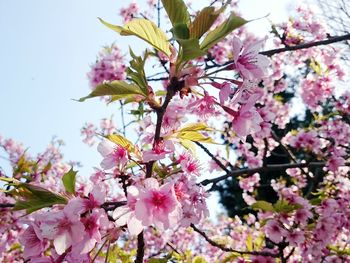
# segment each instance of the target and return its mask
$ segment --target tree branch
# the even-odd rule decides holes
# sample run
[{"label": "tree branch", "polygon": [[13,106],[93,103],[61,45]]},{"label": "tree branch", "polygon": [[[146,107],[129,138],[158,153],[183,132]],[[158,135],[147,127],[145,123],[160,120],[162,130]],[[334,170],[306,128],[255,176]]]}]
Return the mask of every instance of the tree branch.
[{"label": "tree branch", "polygon": [[[281,48],[273,49],[260,52],[258,53],[260,54],[271,57],[272,56],[276,54],[277,54],[290,51],[294,51],[322,45],[326,45],[338,42],[350,40],[350,33],[340,36],[331,37],[327,39],[319,41],[305,43],[293,46],[289,46]],[[217,64],[211,65],[205,68],[207,69],[226,66],[234,63],[234,60],[230,60],[220,65]],[[225,68],[221,68],[223,69],[220,69],[210,73],[211,74],[216,73],[220,71],[225,70]]]},{"label": "tree branch", "polygon": [[274,49],[260,52],[260,54],[268,56],[271,56],[276,54],[290,51],[294,51],[322,45],[326,45],[330,44],[347,40],[350,40],[350,34],[346,34],[346,35],[331,37],[325,40],[318,41],[305,43],[298,45],[293,46],[289,46],[282,48]]},{"label": "tree branch", "polygon": [[200,148],[204,150],[205,153],[207,153],[207,155],[211,157],[219,167],[227,173],[231,173],[230,172],[222,162],[207,149],[204,145],[199,142],[195,142]]},{"label": "tree branch", "polygon": [[195,232],[199,233],[209,244],[222,250],[223,251],[228,252],[232,252],[241,254],[256,255],[267,256],[276,258],[279,257],[279,254],[272,253],[268,252],[260,251],[241,251],[230,248],[220,244],[216,242],[207,236],[205,232],[199,229],[193,224],[191,224],[191,226]]},{"label": "tree branch", "polygon": [[106,202],[101,205],[101,209],[102,208],[106,211],[111,211],[116,209],[116,208],[127,204],[127,202],[125,201],[117,201],[113,202]]},{"label": "tree branch", "polygon": [[0,208],[9,208],[14,207],[15,204],[7,203],[1,203],[0,206]]},{"label": "tree branch", "polygon": [[144,254],[145,244],[144,240],[143,231],[138,235],[137,240],[137,253],[135,261],[135,263],[143,263]]},{"label": "tree branch", "polygon": [[[326,162],[311,162],[307,163],[299,163],[279,164],[275,164],[267,165],[264,167],[250,168],[246,168],[233,171],[225,175],[217,177],[216,178],[203,180],[203,181],[199,183],[205,186],[212,183],[217,183],[230,177],[237,176],[245,174],[252,174],[258,172],[265,172],[274,171],[285,170],[289,168],[293,168],[312,167],[324,167],[326,164]],[[342,166],[350,166],[350,163],[346,163]]]}]

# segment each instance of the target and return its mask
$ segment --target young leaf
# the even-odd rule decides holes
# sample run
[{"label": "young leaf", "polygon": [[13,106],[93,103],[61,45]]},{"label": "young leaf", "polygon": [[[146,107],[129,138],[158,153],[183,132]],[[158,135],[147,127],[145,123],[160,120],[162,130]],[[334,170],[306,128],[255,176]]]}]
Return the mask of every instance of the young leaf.
[{"label": "young leaf", "polygon": [[237,16],[232,13],[231,14],[227,20],[225,21],[219,26],[213,30],[208,33],[208,34],[203,41],[200,46],[202,50],[207,50],[223,39],[235,29],[243,25],[248,22],[242,18]]},{"label": "young leaf", "polygon": [[216,12],[214,7],[204,7],[206,8],[202,9],[195,19],[191,24],[189,29],[190,31],[190,37],[200,39],[202,36],[204,34],[209,30],[220,14],[221,13],[217,11]]},{"label": "young leaf", "polygon": [[172,29],[171,31],[176,39],[188,39],[190,37],[190,33],[188,28],[186,24],[176,24]]},{"label": "young leaf", "polygon": [[290,204],[287,200],[281,199],[282,200],[278,200],[274,205],[274,210],[278,213],[289,213],[295,210],[302,208],[303,206],[299,204]]},{"label": "young leaf", "polygon": [[68,193],[75,194],[75,189],[76,177],[77,171],[74,171],[72,167],[68,172],[63,175],[62,180],[63,184],[65,188]]},{"label": "young leaf", "polygon": [[205,123],[190,123],[182,127],[179,131],[179,132],[188,131],[212,131],[212,128],[208,127]]},{"label": "young leaf", "polygon": [[251,205],[252,209],[257,210],[261,210],[270,212],[274,212],[274,208],[272,204],[268,202],[261,200],[263,201],[258,201]]},{"label": "young leaf", "polygon": [[200,255],[196,256],[192,259],[192,263],[207,263],[206,259],[202,256],[198,256]]},{"label": "young leaf", "polygon": [[66,198],[49,191],[44,188],[34,185],[26,183],[22,183],[17,185],[15,190],[12,191],[12,193],[17,199],[13,210],[23,210],[25,209],[28,214],[45,207],[49,207],[56,204],[66,204],[67,202]]},{"label": "young leaf", "polygon": [[252,235],[250,234],[248,234],[246,241],[247,252],[248,251],[252,251],[253,249],[253,242]]},{"label": "young leaf", "polygon": [[152,22],[150,20],[138,18],[139,19],[134,19],[124,25],[123,27],[110,24],[106,22],[99,18],[102,23],[111,29],[117,32],[123,36],[131,36],[133,35],[147,42],[151,45],[156,49],[162,52],[169,57],[171,56],[170,44],[167,39],[165,33]]},{"label": "young leaf", "polygon": [[167,263],[168,261],[168,259],[166,258],[150,258],[150,259],[146,261],[149,263]]},{"label": "young leaf", "polygon": [[190,15],[187,9],[187,7],[183,0],[162,0],[162,3],[166,11],[173,26],[180,23],[181,24],[186,24],[188,25],[190,21]]},{"label": "young leaf", "polygon": [[137,86],[133,84],[129,84],[124,81],[117,80],[110,82],[106,82],[97,86],[88,96],[79,99],[80,103],[90,98],[102,96],[114,95],[118,96],[118,99],[122,99],[131,95],[141,95],[146,96],[141,89]]},{"label": "young leaf", "polygon": [[177,39],[182,48],[181,60],[183,61],[187,61],[199,57],[206,55],[207,53],[200,48],[198,39]]},{"label": "young leaf", "polygon": [[185,148],[190,151],[193,155],[196,155],[196,147],[195,143],[189,140],[185,139],[179,139],[180,144]]},{"label": "young leaf", "polygon": [[204,34],[209,30],[214,23],[218,17],[226,8],[231,2],[231,0],[228,0],[221,8],[215,11],[215,7],[206,7],[200,11],[200,13],[196,16],[195,20],[191,23],[190,28],[190,34],[191,38],[195,38],[200,39],[202,36]]},{"label": "young leaf", "polygon": [[204,136],[203,134],[197,131],[186,131],[182,132],[178,132],[176,136],[176,137],[180,139],[184,139],[197,142],[211,143],[215,143],[212,139],[212,138]]},{"label": "young leaf", "polygon": [[145,73],[144,68],[146,60],[148,57],[150,53],[146,50],[143,57],[135,55],[131,48],[129,48],[129,52],[132,58],[133,58],[130,62],[130,66],[127,70],[127,74],[129,78],[131,78],[133,82],[141,88],[144,94],[148,95],[149,91],[148,90],[148,84]]},{"label": "young leaf", "polygon": [[129,153],[132,153],[135,154],[138,158],[140,154],[138,149],[134,146],[132,142],[131,142],[127,139],[121,135],[116,134],[113,134],[106,136],[107,139],[113,142],[126,149]]}]

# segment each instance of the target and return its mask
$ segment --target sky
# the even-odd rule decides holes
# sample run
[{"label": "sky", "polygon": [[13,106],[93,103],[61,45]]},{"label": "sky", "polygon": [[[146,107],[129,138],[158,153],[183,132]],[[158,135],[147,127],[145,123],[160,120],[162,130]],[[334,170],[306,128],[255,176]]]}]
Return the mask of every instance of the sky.
[{"label": "sky", "polygon": [[[90,174],[93,166],[97,167],[101,158],[94,147],[91,148],[81,142],[80,130],[86,121],[98,124],[100,119],[116,113],[117,104],[106,105],[97,100],[92,100],[82,103],[73,100],[88,94],[90,90],[86,74],[89,70],[89,65],[95,61],[97,54],[104,45],[114,43],[126,52],[129,45],[133,45],[134,39],[122,38],[98,22],[97,17],[101,17],[107,21],[116,24],[121,23],[118,13],[121,6],[125,6],[131,1],[109,0],[30,0],[0,0],[0,73],[1,77],[0,94],[0,135],[6,138],[10,137],[24,144],[33,154],[44,150],[53,135],[65,141],[66,145],[63,150],[66,160],[80,161],[83,165],[81,169],[81,174]],[[288,15],[289,0],[242,0],[241,9],[244,18],[248,20],[261,17],[269,14],[269,19],[276,22],[285,20]],[[249,23],[248,27],[262,37],[268,33],[269,25],[266,19]],[[146,1],[135,1],[142,6]],[[0,166],[4,166],[4,160],[0,159]],[[203,1],[195,1],[197,6]]]}]

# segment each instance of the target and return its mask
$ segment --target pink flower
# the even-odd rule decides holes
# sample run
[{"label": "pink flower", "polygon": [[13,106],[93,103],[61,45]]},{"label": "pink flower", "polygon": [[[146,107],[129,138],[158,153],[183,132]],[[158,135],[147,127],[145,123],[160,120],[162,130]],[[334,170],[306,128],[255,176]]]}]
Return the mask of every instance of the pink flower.
[{"label": "pink flower", "polygon": [[305,224],[308,222],[306,221],[314,215],[307,209],[301,208],[303,209],[298,209],[295,214],[295,218],[296,222],[297,222],[304,225]]},{"label": "pink flower", "polygon": [[100,165],[103,169],[107,170],[119,165],[124,167],[128,160],[128,153],[126,149],[108,140],[104,140],[99,144],[97,149],[104,158]]},{"label": "pink flower", "polygon": [[78,243],[83,239],[83,234],[85,229],[84,225],[80,221],[79,216],[68,216],[67,209],[62,210],[64,211],[52,212],[42,215],[40,227],[43,237],[53,241],[54,246],[57,253],[61,255],[71,246]]},{"label": "pink flower", "polygon": [[275,220],[269,220],[266,225],[265,227],[265,231],[269,239],[270,239],[274,242],[277,243],[281,242],[283,238],[286,234],[286,230],[281,227],[279,223]]},{"label": "pink flower", "polygon": [[221,91],[219,91],[219,96],[220,104],[224,105],[225,101],[229,99],[230,95],[234,93],[233,89],[232,88],[230,83],[225,81],[226,82],[220,83],[222,84],[214,82],[213,81],[212,86],[213,86]]},{"label": "pink flower", "polygon": [[145,187],[138,189],[140,190],[139,199],[136,203],[135,210],[135,214],[137,219],[141,220],[143,225],[146,226],[153,224],[160,229],[167,229],[175,226],[178,222],[181,216],[181,208],[179,203],[176,198],[174,187],[173,183],[167,183],[161,186],[160,187],[157,180],[153,178],[149,178],[144,181]]},{"label": "pink flower", "polygon": [[87,211],[95,209],[93,208],[98,208],[104,203],[106,192],[102,190],[100,186],[96,185],[93,189],[91,193],[89,193],[88,198],[83,198],[77,197],[70,200],[66,206],[66,211],[69,216],[73,216],[85,213]]},{"label": "pink flower", "polygon": [[119,13],[122,17],[125,24],[126,23],[132,20],[137,14],[139,10],[139,8],[137,4],[133,2],[129,5],[129,6],[125,8],[121,8]]},{"label": "pink flower", "polygon": [[233,52],[235,64],[236,69],[239,71],[243,78],[252,79],[260,79],[265,76],[267,72],[267,68],[270,63],[268,59],[264,56],[259,53],[264,41],[259,41],[254,44],[250,45],[247,47],[243,48],[243,44],[239,38],[235,37],[232,42],[233,46]]},{"label": "pink flower", "polygon": [[44,240],[40,232],[40,231],[36,225],[32,224],[24,231],[20,238],[21,245],[22,243],[24,247],[24,258],[27,258],[40,255],[47,247],[48,243],[46,240]]},{"label": "pink flower", "polygon": [[189,154],[185,154],[181,159],[180,163],[181,167],[184,172],[184,173],[197,175],[198,177],[200,174],[200,166],[198,160],[196,160]]},{"label": "pink flower", "polygon": [[95,141],[94,138],[96,135],[97,129],[95,125],[91,123],[86,123],[83,128],[82,126],[81,132],[81,135],[86,137],[83,140],[83,142],[90,146],[94,145]]},{"label": "pink flower", "polygon": [[79,254],[85,254],[89,252],[94,248],[96,243],[101,241],[101,235],[100,231],[103,230],[107,229],[108,225],[109,225],[109,221],[105,212],[101,209],[94,209],[92,213],[88,216],[81,219],[85,227],[85,232],[80,234],[85,234],[84,237],[82,241],[76,245],[74,250],[79,252]]},{"label": "pink flower", "polygon": [[206,92],[205,92],[203,98],[199,99],[197,99],[193,102],[188,105],[187,108],[190,112],[197,115],[201,118],[207,119],[210,116],[216,115],[217,111],[215,107],[216,103],[217,103],[215,97],[211,96]]},{"label": "pink flower", "polygon": [[345,161],[344,158],[343,158],[339,156],[333,155],[331,156],[330,156],[327,162],[327,167],[330,171],[335,172],[337,171],[340,166],[344,165]]},{"label": "pink flower", "polygon": [[143,229],[143,227],[141,221],[136,218],[135,215],[135,207],[136,203],[138,200],[139,192],[136,186],[130,186],[127,190],[128,195],[127,196],[127,205],[116,208],[113,213],[113,218],[116,219],[115,224],[118,226],[122,226],[127,225],[127,227],[131,235],[138,235]]},{"label": "pink flower", "polygon": [[165,158],[166,154],[171,153],[174,149],[173,143],[171,141],[167,140],[159,140],[154,146],[152,150],[148,150],[143,152],[143,161],[146,162],[158,160]]},{"label": "pink flower", "polygon": [[305,239],[304,234],[300,231],[294,230],[296,231],[290,232],[288,232],[286,236],[286,240],[288,241],[290,245],[295,246],[299,245],[303,243]]},{"label": "pink flower", "polygon": [[241,108],[237,113],[237,114],[234,119],[233,118],[232,125],[233,129],[239,137],[243,138],[250,134],[253,134],[258,132],[262,129],[261,128],[260,124],[264,121],[263,120],[257,111],[255,107],[253,107],[249,108],[245,105],[241,107]]}]

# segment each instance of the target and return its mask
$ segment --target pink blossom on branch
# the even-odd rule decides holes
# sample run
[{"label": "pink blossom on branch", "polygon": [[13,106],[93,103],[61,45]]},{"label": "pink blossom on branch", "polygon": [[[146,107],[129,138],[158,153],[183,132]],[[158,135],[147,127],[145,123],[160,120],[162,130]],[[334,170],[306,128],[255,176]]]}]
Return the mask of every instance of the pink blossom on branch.
[{"label": "pink blossom on branch", "polygon": [[121,167],[125,166],[128,160],[128,154],[127,149],[124,148],[108,140],[104,140],[99,144],[97,149],[104,158],[102,162],[101,163],[101,167],[106,170],[113,169],[111,168],[117,167]]},{"label": "pink blossom on branch", "polygon": [[252,80],[255,79],[260,79],[266,76],[268,67],[271,62],[267,59],[268,58],[258,53],[263,45],[264,40],[259,41],[246,47],[243,47],[243,43],[239,38],[235,37],[232,41],[233,49],[233,55],[235,64],[235,68],[242,76],[244,78]]},{"label": "pink blossom on branch", "polygon": [[159,229],[166,229],[174,227],[178,222],[181,216],[181,207],[176,197],[173,183],[167,183],[161,186],[160,187],[157,180],[153,178],[149,178],[144,181],[144,187],[139,187],[139,199],[136,203],[135,208],[135,212],[136,218],[140,220],[144,226],[148,226],[153,224]]},{"label": "pink blossom on branch", "polygon": [[65,210],[55,212],[51,212],[41,216],[39,226],[43,237],[53,241],[54,246],[57,253],[61,256],[70,246],[74,245],[83,240],[84,236],[80,233],[84,233],[85,229],[84,224],[80,221],[80,217],[77,215],[69,215],[69,211]]},{"label": "pink blossom on branch", "polygon": [[116,220],[115,223],[118,226],[122,226],[127,225],[127,227],[131,235],[138,235],[144,228],[143,224],[142,226],[142,221],[136,218],[135,213],[135,206],[137,202],[139,199],[139,192],[138,188],[134,186],[129,186],[127,192],[127,205],[116,208],[113,213],[113,218]]}]

